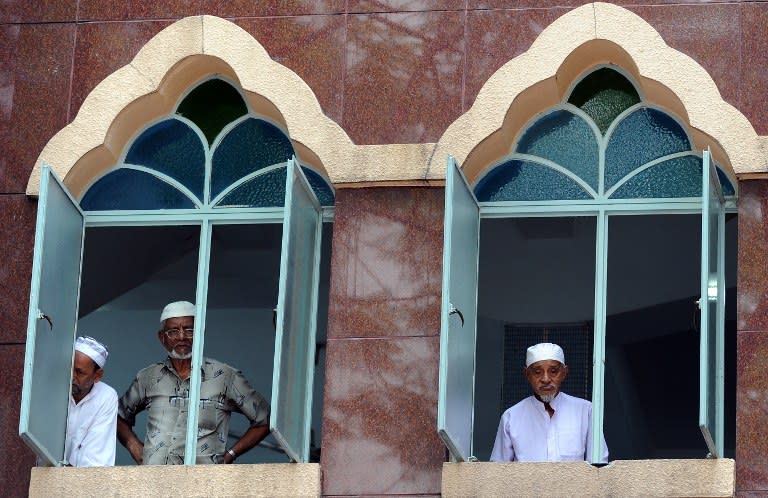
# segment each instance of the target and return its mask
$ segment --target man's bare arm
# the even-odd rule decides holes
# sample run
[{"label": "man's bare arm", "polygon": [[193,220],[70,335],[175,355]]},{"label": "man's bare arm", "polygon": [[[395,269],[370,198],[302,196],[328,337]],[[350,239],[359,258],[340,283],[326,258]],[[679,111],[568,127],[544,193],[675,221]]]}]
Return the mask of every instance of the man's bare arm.
[{"label": "man's bare arm", "polygon": [[117,437],[120,442],[129,452],[137,464],[141,465],[143,460],[143,443],[141,442],[133,431],[131,427],[125,420],[118,416],[117,419]]},{"label": "man's bare arm", "polygon": [[[268,424],[249,428],[237,442],[230,448],[238,456],[244,454],[255,446],[265,438],[270,432]],[[224,453],[224,464],[230,464],[235,460],[230,453]]]}]

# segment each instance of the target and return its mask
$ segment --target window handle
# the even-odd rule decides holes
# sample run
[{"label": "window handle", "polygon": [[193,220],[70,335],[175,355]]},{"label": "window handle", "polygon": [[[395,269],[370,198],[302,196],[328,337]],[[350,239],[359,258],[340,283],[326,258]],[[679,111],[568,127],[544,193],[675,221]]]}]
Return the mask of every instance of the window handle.
[{"label": "window handle", "polygon": [[42,311],[38,309],[37,314],[37,318],[38,320],[43,319],[45,319],[49,324],[51,331],[53,330],[53,325],[52,321],[48,315],[47,315]]},{"label": "window handle", "polygon": [[458,314],[460,319],[461,319],[461,325],[463,328],[464,324],[464,318],[462,313],[459,309],[455,308],[453,304],[449,302],[449,315]]}]

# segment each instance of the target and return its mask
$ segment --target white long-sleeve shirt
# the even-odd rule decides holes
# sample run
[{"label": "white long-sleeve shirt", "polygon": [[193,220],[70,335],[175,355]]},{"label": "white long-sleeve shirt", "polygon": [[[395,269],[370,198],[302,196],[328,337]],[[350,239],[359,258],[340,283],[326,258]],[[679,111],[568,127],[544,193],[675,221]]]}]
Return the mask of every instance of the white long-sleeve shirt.
[{"label": "white long-sleeve shirt", "polygon": [[65,447],[65,458],[69,464],[75,467],[106,466],[114,466],[116,447],[116,435],[118,396],[114,389],[103,382],[96,382],[90,392],[77,404],[70,394]]},{"label": "white long-sleeve shirt", "polygon": [[[508,409],[502,415],[490,461],[568,461],[589,460],[592,451],[591,422],[592,405],[589,401],[560,392],[550,404],[555,414],[550,417],[541,401],[532,396],[524,399]],[[601,462],[607,463],[608,449],[602,436]]]}]

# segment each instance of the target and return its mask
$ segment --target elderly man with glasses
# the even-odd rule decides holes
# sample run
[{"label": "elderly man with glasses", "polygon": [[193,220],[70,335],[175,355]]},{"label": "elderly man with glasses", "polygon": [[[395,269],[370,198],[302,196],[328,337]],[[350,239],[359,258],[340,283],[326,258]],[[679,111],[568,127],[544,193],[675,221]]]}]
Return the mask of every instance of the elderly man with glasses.
[{"label": "elderly man with glasses", "polygon": [[[168,304],[161,313],[158,338],[168,353],[168,358],[141,370],[119,402],[117,428],[118,439],[128,450],[137,463],[146,465],[183,464],[188,413],[195,306],[186,300]],[[204,357],[201,372],[200,402],[198,423],[196,463],[231,463],[240,455],[254,447],[269,434],[270,405],[263,396],[254,390],[240,371],[216,360]],[[226,447],[230,418],[233,411],[243,414],[250,422],[250,427],[230,448]],[[136,415],[143,410],[148,411],[145,441],[140,441],[132,429]]]}]

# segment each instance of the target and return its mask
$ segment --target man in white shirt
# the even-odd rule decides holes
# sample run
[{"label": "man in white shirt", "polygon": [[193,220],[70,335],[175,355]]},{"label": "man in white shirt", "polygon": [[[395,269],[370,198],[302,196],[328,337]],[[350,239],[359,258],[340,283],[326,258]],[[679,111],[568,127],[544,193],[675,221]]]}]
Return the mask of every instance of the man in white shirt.
[{"label": "man in white shirt", "polygon": [[[531,386],[534,394],[524,399],[505,411],[502,415],[490,460],[499,462],[516,461],[581,461],[590,459],[592,451],[592,402],[560,392],[560,386],[568,372],[562,347],[551,343],[541,343],[527,348],[524,376]],[[601,436],[601,463],[607,463],[608,451],[605,441]]]},{"label": "man in white shirt", "polygon": [[69,465],[77,467],[104,466],[113,466],[115,459],[118,396],[114,389],[101,381],[104,373],[103,368],[108,355],[108,350],[104,345],[91,337],[83,336],[76,339],[71,392],[67,422],[67,430],[65,444],[65,459]]}]

